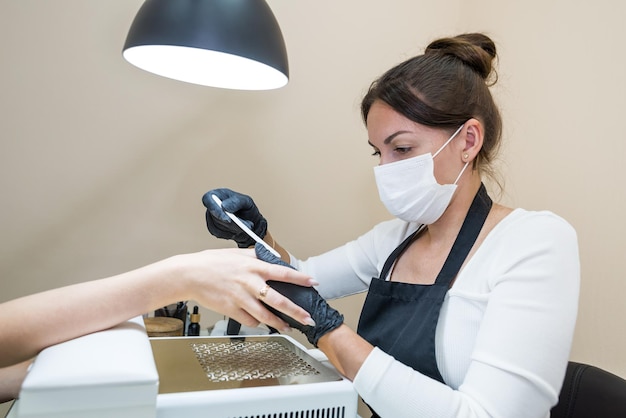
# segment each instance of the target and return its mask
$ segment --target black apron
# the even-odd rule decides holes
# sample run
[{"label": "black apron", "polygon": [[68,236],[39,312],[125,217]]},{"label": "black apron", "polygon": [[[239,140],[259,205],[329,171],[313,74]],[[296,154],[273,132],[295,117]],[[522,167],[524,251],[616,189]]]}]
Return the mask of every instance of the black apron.
[{"label": "black apron", "polygon": [[[379,278],[373,278],[360,317],[357,331],[360,336],[404,364],[423,374],[444,383],[436,363],[435,350],[435,334],[440,311],[445,295],[459,271],[478,235],[492,206],[492,202],[483,184],[481,184],[450,252],[433,285],[423,285],[389,281],[385,280],[392,266],[405,249],[415,240],[423,228],[419,229],[402,242],[392,253],[386,261]],[[379,416],[374,412],[374,418]]]}]

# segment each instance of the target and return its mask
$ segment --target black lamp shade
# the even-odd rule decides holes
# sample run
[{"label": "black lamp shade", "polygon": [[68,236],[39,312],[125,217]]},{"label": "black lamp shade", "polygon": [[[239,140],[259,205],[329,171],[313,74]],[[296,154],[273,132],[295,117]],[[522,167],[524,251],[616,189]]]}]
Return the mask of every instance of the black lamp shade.
[{"label": "black lamp shade", "polygon": [[147,71],[166,77],[196,84],[225,88],[249,90],[262,90],[278,88],[287,84],[289,75],[287,54],[281,30],[270,8],[264,0],[146,0],[138,12],[131,26],[123,50],[123,57],[132,64]]}]

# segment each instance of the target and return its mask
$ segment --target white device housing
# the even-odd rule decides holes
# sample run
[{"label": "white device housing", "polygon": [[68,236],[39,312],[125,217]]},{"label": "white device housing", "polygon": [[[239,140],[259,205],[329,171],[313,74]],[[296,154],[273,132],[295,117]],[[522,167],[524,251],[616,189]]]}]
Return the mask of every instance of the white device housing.
[{"label": "white device housing", "polygon": [[[336,376],[329,380],[310,383],[304,376],[242,382],[241,387],[184,390],[159,393],[159,383],[164,387],[164,376],[160,376],[159,365],[170,360],[160,359],[161,354],[153,348],[166,342],[168,338],[148,338],[141,316],[108,330],[81,337],[43,350],[33,364],[23,384],[19,399],[14,404],[6,418],[102,418],[106,417],[127,418],[188,418],[201,417],[224,418],[303,418],[307,417],[356,418],[358,396],[351,382],[339,375],[319,350],[308,350],[294,339],[283,335],[237,336],[234,340],[275,339],[324,375],[328,372]],[[205,343],[226,337],[171,337],[172,343]],[[187,349],[175,347],[184,356]],[[260,356],[259,364],[265,364],[265,358]],[[160,340],[156,346],[152,340]]]},{"label": "white device housing", "polygon": [[91,334],[47,348],[40,353],[31,367],[21,389],[19,400],[15,402],[8,417],[33,418],[72,418],[87,417],[154,418],[156,414],[156,400],[158,389],[158,375],[142,318],[139,317],[107,330]]}]

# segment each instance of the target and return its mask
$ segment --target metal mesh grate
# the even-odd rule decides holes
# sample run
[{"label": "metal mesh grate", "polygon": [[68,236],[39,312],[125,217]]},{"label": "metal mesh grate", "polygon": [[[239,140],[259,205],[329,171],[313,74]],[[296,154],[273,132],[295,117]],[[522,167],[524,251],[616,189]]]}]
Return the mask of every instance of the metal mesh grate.
[{"label": "metal mesh grate", "polygon": [[290,412],[262,414],[257,415],[235,416],[229,418],[345,418],[345,407],[337,407],[335,408],[329,408],[310,410],[292,411]]},{"label": "metal mesh grate", "polygon": [[191,343],[191,347],[207,376],[211,382],[237,381],[257,379],[272,379],[293,376],[300,376],[320,374],[317,370],[283,345],[274,341],[245,341],[222,341],[199,343]]}]

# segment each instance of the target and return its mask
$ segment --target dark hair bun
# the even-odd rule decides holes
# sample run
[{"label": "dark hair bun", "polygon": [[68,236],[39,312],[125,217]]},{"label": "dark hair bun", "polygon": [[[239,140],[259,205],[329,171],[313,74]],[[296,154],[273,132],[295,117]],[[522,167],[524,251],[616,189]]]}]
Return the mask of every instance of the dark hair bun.
[{"label": "dark hair bun", "polygon": [[425,51],[425,54],[436,53],[455,57],[478,73],[484,80],[488,80],[492,72],[492,63],[496,57],[496,47],[494,42],[486,35],[479,33],[468,33],[459,35],[454,37],[438,39],[429,44]]}]

